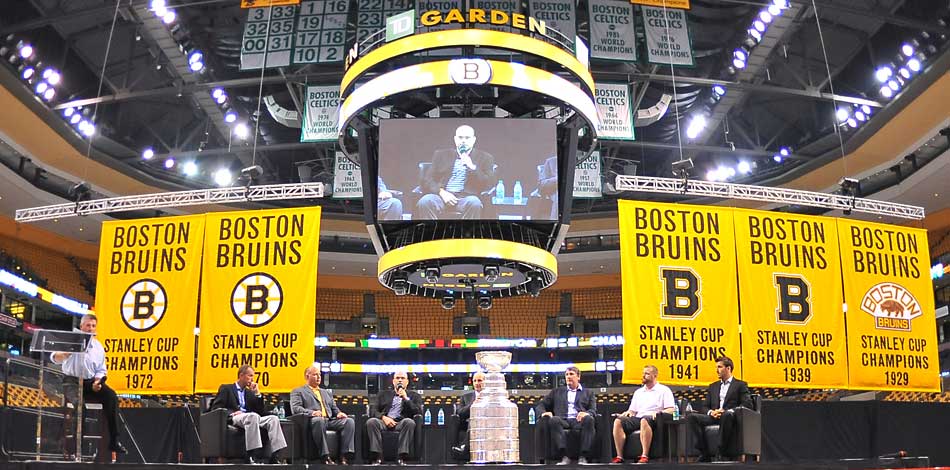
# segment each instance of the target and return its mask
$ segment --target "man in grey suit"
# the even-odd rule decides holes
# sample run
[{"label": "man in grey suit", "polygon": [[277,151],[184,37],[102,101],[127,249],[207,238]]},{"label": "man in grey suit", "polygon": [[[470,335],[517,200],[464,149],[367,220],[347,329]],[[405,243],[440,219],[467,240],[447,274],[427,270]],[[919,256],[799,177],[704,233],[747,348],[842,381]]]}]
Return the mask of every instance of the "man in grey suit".
[{"label": "man in grey suit", "polygon": [[330,391],[320,388],[322,377],[320,371],[314,366],[310,366],[304,371],[307,384],[292,390],[290,397],[292,414],[309,414],[312,436],[319,450],[322,462],[326,464],[333,464],[326,438],[326,429],[341,432],[340,449],[340,463],[347,466],[354,456],[355,423],[353,418],[349,417],[339,409]]}]

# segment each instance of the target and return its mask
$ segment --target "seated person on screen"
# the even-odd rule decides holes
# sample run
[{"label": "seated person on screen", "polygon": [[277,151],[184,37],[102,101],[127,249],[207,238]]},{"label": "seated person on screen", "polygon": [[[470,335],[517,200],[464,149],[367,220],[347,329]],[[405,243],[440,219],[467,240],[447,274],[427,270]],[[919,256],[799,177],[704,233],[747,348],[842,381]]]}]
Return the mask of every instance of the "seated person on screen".
[{"label": "seated person on screen", "polygon": [[[230,412],[227,423],[245,430],[245,443],[249,464],[258,461],[268,460],[272,463],[277,463],[277,455],[279,451],[287,446],[278,417],[270,414],[266,408],[257,384],[254,380],[255,372],[250,365],[245,364],[239,368],[237,382],[220,385],[218,392],[211,405],[211,409],[226,409]],[[269,449],[265,449],[261,437],[262,429],[267,433],[269,441]]]},{"label": "seated person on screen", "polygon": [[320,387],[322,376],[318,368],[314,366],[308,366],[305,371],[306,384],[292,390],[290,396],[291,410],[293,414],[306,414],[311,416],[310,421],[313,440],[319,450],[321,463],[331,465],[336,464],[330,457],[330,451],[326,437],[326,430],[333,430],[340,433],[341,463],[346,466],[353,460],[354,452],[355,424],[354,419],[348,416],[339,409],[330,391]]},{"label": "seated person on screen", "polygon": [[378,177],[377,220],[402,220],[403,210],[402,201],[394,196],[393,192],[389,190],[381,177]]},{"label": "seated person on screen", "polygon": [[675,401],[672,391],[668,387],[657,382],[658,370],[655,366],[649,365],[643,368],[642,382],[643,386],[634,393],[628,410],[618,415],[613,424],[613,432],[616,454],[611,463],[622,463],[624,447],[626,443],[627,436],[639,429],[642,452],[637,463],[648,463],[648,456],[653,437],[653,432],[656,428],[658,414],[664,412],[672,413],[675,406]]},{"label": "seated person on screen", "polygon": [[409,383],[407,371],[399,371],[394,374],[392,379],[393,389],[382,391],[377,397],[377,403],[371,410],[372,417],[367,420],[366,424],[369,443],[370,459],[372,465],[379,465],[382,460],[382,431],[386,429],[398,432],[398,457],[397,464],[404,465],[409,456],[414,440],[414,433],[423,431],[415,429],[414,416],[422,413],[423,405],[423,399],[417,392],[407,390]]},{"label": "seated person on screen", "polygon": [[474,148],[476,138],[474,129],[466,124],[456,128],[454,139],[455,148],[436,150],[432,158],[431,165],[426,172],[421,183],[421,188],[425,195],[417,202],[416,219],[436,219],[445,218],[445,211],[458,212],[462,219],[477,219],[481,217],[483,205],[479,195],[493,187],[497,182],[494,169],[495,163],[494,158],[491,154]]},{"label": "seated person on screen", "polygon": [[64,352],[52,353],[51,358],[52,362],[62,365],[63,374],[82,379],[83,394],[98,399],[103,406],[103,413],[107,420],[110,431],[110,438],[109,449],[122,455],[128,452],[118,440],[117,416],[118,400],[116,393],[106,383],[106,368],[105,353],[102,343],[95,337],[97,326],[97,317],[92,314],[86,314],[81,317],[80,324],[80,331],[93,335],[88,344],[85,354],[75,354]]},{"label": "seated person on screen", "polygon": [[[747,383],[736,378],[732,374],[734,364],[732,360],[725,356],[720,356],[716,361],[718,380],[709,385],[705,402],[698,413],[689,414],[687,419],[689,431],[693,446],[699,451],[701,461],[710,461],[712,457],[711,452],[716,451],[724,458],[734,458],[736,453],[734,441],[737,433],[735,408],[742,406],[748,408],[753,407],[750,393]],[[720,425],[720,449],[706,449],[703,428],[717,423]]]},{"label": "seated person on screen", "polygon": [[577,367],[571,366],[566,369],[565,374],[566,385],[552,390],[536,407],[536,412],[540,414],[538,426],[547,426],[549,443],[549,452],[561,460],[556,465],[568,465],[572,462],[566,454],[567,444],[567,435],[571,429],[580,429],[580,451],[579,464],[587,464],[592,451],[596,430],[595,426],[596,404],[596,398],[593,392],[582,387],[580,383],[580,372]]},{"label": "seated person on screen", "polygon": [[470,436],[469,423],[471,407],[481,392],[483,388],[485,376],[484,372],[478,371],[472,375],[472,383],[474,390],[463,395],[461,399],[461,406],[455,411],[459,418],[459,430],[465,432],[465,436],[458,445],[452,448],[452,452],[457,460],[468,460]]}]

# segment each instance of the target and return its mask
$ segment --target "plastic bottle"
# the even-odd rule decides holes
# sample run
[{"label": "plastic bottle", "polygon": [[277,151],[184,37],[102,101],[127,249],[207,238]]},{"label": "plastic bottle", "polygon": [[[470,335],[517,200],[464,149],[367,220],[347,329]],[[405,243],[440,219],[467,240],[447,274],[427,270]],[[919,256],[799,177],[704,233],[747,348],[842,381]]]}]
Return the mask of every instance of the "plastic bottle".
[{"label": "plastic bottle", "polygon": [[496,187],[495,197],[500,201],[504,199],[505,195],[505,186],[503,182],[503,180],[499,180]]},{"label": "plastic bottle", "polygon": [[428,409],[427,408],[424,414],[424,425],[431,425],[432,418],[431,413],[432,412]]},{"label": "plastic bottle", "polygon": [[673,415],[673,419],[674,421],[678,421],[680,418],[680,410],[678,405],[676,406],[674,406]]},{"label": "plastic bottle", "polygon": [[444,410],[440,407],[437,417],[437,422],[438,426],[444,426],[445,424],[445,417]]},{"label": "plastic bottle", "polygon": [[528,415],[528,419],[529,425],[534,425],[536,420],[536,417],[534,408],[530,408],[529,411]]},{"label": "plastic bottle", "polygon": [[517,180],[514,186],[513,191],[513,198],[515,202],[516,203],[520,203],[522,196],[522,186],[520,180]]}]

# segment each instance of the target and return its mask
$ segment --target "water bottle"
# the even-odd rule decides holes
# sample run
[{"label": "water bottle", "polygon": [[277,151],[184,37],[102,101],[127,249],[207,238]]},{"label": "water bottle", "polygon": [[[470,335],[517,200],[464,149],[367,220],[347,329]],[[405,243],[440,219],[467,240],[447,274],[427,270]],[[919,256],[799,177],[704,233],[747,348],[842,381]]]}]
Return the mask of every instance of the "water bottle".
[{"label": "water bottle", "polygon": [[432,418],[431,413],[429,409],[426,409],[424,416],[424,425],[429,426],[427,425],[431,425]]},{"label": "water bottle", "polygon": [[535,409],[530,407],[528,415],[528,419],[529,425],[534,425],[536,420],[535,417]]},{"label": "water bottle", "polygon": [[444,426],[445,424],[445,416],[444,412],[442,408],[440,408],[437,417],[437,422],[438,426]]},{"label": "water bottle", "polygon": [[674,406],[673,416],[673,420],[677,422],[680,418],[680,410],[678,405],[676,406]]},{"label": "water bottle", "polygon": [[522,186],[520,180],[517,180],[514,186],[513,191],[513,197],[515,204],[520,203],[522,196]]},{"label": "water bottle", "polygon": [[284,407],[282,404],[278,404],[276,408],[276,415],[277,415],[279,419],[285,419],[285,412]]},{"label": "water bottle", "polygon": [[505,196],[505,187],[503,181],[504,180],[499,180],[496,187],[496,191],[495,196],[498,201],[503,201],[503,200]]}]

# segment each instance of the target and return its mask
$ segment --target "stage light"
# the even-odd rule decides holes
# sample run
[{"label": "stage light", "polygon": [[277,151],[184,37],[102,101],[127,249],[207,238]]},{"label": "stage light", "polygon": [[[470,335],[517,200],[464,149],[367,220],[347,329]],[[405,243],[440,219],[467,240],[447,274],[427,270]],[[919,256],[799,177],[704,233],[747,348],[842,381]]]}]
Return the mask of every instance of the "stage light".
[{"label": "stage light", "polygon": [[30,66],[25,66],[27,67],[21,67],[21,78],[25,80],[30,80],[35,74],[35,70],[34,68]]},{"label": "stage light", "polygon": [[224,118],[225,122],[228,123],[232,123],[236,121],[237,117],[237,113],[232,110],[230,110],[225,113]]},{"label": "stage light", "polygon": [[893,74],[893,70],[888,66],[884,66],[879,68],[875,72],[875,77],[879,83],[885,83]]},{"label": "stage light", "polygon": [[855,117],[858,121],[862,122],[866,121],[867,117],[862,111],[856,111],[855,113]]},{"label": "stage light", "polygon": [[64,117],[71,117],[75,112],[74,108],[70,107],[65,109],[64,108],[63,115],[64,113]]},{"label": "stage light", "polygon": [[18,44],[19,56],[24,59],[28,59],[32,56],[34,51],[33,47],[30,44],[22,42]]},{"label": "stage light", "polygon": [[861,111],[865,113],[865,115],[870,115],[872,111],[869,105],[862,105],[861,107]]},{"label": "stage light", "polygon": [[221,96],[225,94],[225,92],[223,88],[217,87],[219,88],[214,88],[211,93],[212,98],[216,100]]},{"label": "stage light", "polygon": [[489,283],[493,283],[497,281],[500,271],[498,265],[486,265],[484,268],[485,281]]},{"label": "stage light", "polygon": [[150,147],[145,149],[142,153],[142,158],[145,160],[151,160],[154,156],[154,150]]},{"label": "stage light", "polygon": [[850,116],[850,112],[848,108],[842,107],[840,107],[836,112],[836,116],[839,122],[843,122],[847,120]]},{"label": "stage light", "polygon": [[195,161],[188,161],[183,165],[182,172],[185,176],[192,177],[197,175],[199,170],[198,166]]},{"label": "stage light", "polygon": [[487,295],[483,295],[478,297],[478,307],[483,310],[487,310],[492,308],[492,297]]},{"label": "stage light", "polygon": [[879,91],[882,96],[886,98],[890,98],[893,96],[893,92],[887,85],[881,87]]},{"label": "stage light", "polygon": [[162,17],[162,21],[166,24],[170,24],[174,22],[176,18],[176,14],[173,10],[168,10]]},{"label": "stage light", "polygon": [[218,170],[214,173],[213,177],[215,184],[221,187],[225,187],[230,185],[232,181],[232,174],[227,168],[223,168]]},{"label": "stage light", "polygon": [[399,270],[393,273],[392,282],[392,287],[396,296],[403,296],[408,294],[409,287],[408,280],[408,274],[403,271]]},{"label": "stage light", "polygon": [[766,24],[770,23],[773,19],[773,17],[771,13],[767,10],[762,10],[759,14],[759,18],[762,22]]},{"label": "stage light", "polygon": [[743,69],[746,67],[746,63],[748,56],[747,52],[742,48],[734,50],[732,64],[738,69]]},{"label": "stage light", "polygon": [[790,155],[791,150],[787,147],[781,147],[779,151],[779,154],[784,157]]},{"label": "stage light", "polygon": [[753,47],[759,43],[762,39],[762,33],[761,33],[753,28],[749,28],[747,31],[749,38],[746,39],[743,44],[748,47]]},{"label": "stage light", "polygon": [[782,155],[778,154],[774,154],[776,155],[773,155],[773,159],[776,163],[780,163],[784,160],[783,159]]},{"label": "stage light", "polygon": [[702,114],[695,114],[687,126],[686,134],[689,139],[695,139],[705,128],[707,124],[706,117]]},{"label": "stage light", "polygon": [[176,160],[172,157],[170,157],[165,160],[164,164],[163,164],[165,168],[170,170],[171,169],[176,165]]},{"label": "stage light", "polygon": [[858,127],[858,123],[857,122],[854,118],[850,118],[847,120],[847,124],[853,129],[857,128]]},{"label": "stage light", "polygon": [[69,123],[75,125],[80,122],[81,118],[81,116],[79,113],[75,113],[71,115]]},{"label": "stage light", "polygon": [[725,87],[721,85],[713,85],[712,90],[717,96],[721,97],[725,95],[727,91]]},{"label": "stage light", "polygon": [[444,296],[441,301],[441,305],[443,309],[450,310],[454,308],[455,304],[455,298],[452,296]]},{"label": "stage light", "polygon": [[707,171],[705,179],[708,181],[712,181],[714,182],[719,180],[719,175],[717,170],[716,169],[712,169]]},{"label": "stage light", "polygon": [[50,87],[46,89],[46,91],[42,94],[43,98],[47,101],[51,101],[54,97],[56,92],[54,88]]},{"label": "stage light", "polygon": [[737,166],[738,173],[747,174],[751,172],[751,166],[749,162],[745,161],[740,161]]},{"label": "stage light", "polygon": [[912,72],[916,72],[920,71],[922,67],[921,64],[920,60],[916,58],[910,58],[906,63],[907,68],[911,70]]},{"label": "stage light", "polygon": [[773,0],[773,5],[777,7],[782,9],[786,9],[789,8],[789,4],[788,0]]},{"label": "stage light", "polygon": [[[194,72],[195,71],[200,70],[201,67],[203,67],[203,53],[199,50],[196,49],[189,51],[187,58],[188,58],[188,62]],[[195,70],[195,64],[200,64],[202,65]]]},{"label": "stage light", "polygon": [[151,10],[164,9],[166,8],[166,0],[151,0],[150,4],[150,8]]},{"label": "stage light", "polygon": [[779,7],[775,5],[771,5],[768,7],[768,11],[773,17],[778,16],[782,14],[782,9]]},{"label": "stage light", "polygon": [[248,126],[244,123],[238,123],[234,129],[234,133],[238,138],[243,139],[247,139],[249,135],[249,130]]},{"label": "stage light", "polygon": [[766,25],[763,21],[759,20],[755,20],[752,25],[754,29],[760,32],[764,33],[766,29]]},{"label": "stage light", "polygon": [[49,86],[45,81],[41,81],[36,85],[35,89],[37,94],[41,94],[45,92]]},{"label": "stage light", "polygon": [[895,80],[888,80],[887,85],[891,90],[897,92],[900,88],[900,84]]},{"label": "stage light", "polygon": [[439,267],[435,266],[430,267],[426,267],[424,270],[424,277],[427,282],[433,284],[439,282],[441,275]]},{"label": "stage light", "polygon": [[913,55],[915,51],[915,50],[914,46],[909,43],[904,43],[901,47],[901,51],[903,55],[909,57]]},{"label": "stage light", "polygon": [[902,67],[898,70],[898,74],[905,79],[910,79],[911,73],[907,68],[903,67]]},{"label": "stage light", "polygon": [[95,125],[88,121],[82,120],[79,125],[79,129],[81,133],[87,137],[92,137],[95,133]]},{"label": "stage light", "polygon": [[61,75],[56,70],[51,68],[48,68],[43,71],[42,77],[51,85],[57,85],[61,79]]},{"label": "stage light", "polygon": [[222,105],[227,101],[228,97],[226,93],[220,93],[215,99],[216,100],[217,104]]}]

